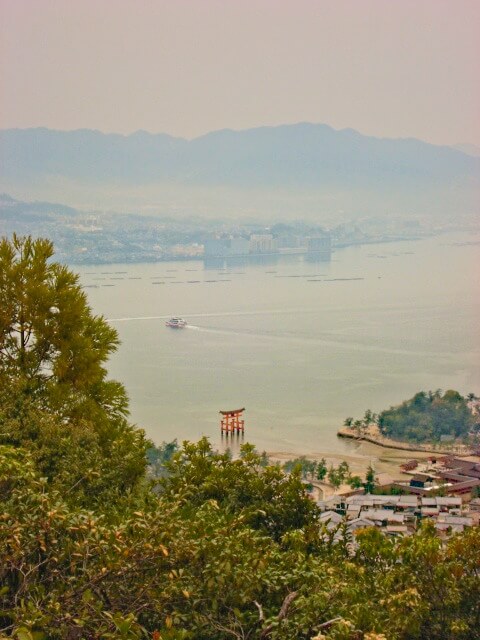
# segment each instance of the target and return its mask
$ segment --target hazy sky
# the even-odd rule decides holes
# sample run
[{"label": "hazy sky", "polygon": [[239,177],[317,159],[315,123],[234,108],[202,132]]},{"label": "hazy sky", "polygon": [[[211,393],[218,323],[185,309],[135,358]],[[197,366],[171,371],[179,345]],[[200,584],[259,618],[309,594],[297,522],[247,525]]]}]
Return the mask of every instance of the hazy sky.
[{"label": "hazy sky", "polygon": [[0,128],[42,126],[60,129],[89,128],[126,133],[139,129],[191,137],[219,128],[240,128],[302,121],[323,122],[337,128],[351,127],[368,134],[396,137],[413,136],[435,143],[480,142],[480,0],[0,0]]}]

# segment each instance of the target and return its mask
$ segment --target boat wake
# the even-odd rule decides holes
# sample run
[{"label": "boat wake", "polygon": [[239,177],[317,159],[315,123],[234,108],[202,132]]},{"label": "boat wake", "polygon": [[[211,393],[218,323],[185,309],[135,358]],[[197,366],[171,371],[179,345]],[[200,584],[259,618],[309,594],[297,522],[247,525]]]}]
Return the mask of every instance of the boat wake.
[{"label": "boat wake", "polygon": [[[411,356],[423,356],[436,360],[444,360],[452,355],[447,352],[423,352],[390,346],[383,346],[375,343],[369,344],[339,340],[326,334],[322,336],[303,336],[296,333],[262,333],[254,330],[250,331],[240,331],[233,329],[202,326],[187,324],[185,329],[190,329],[194,331],[218,335],[246,337],[253,339],[287,342],[291,343],[315,345],[347,351],[374,352],[410,357]],[[274,310],[250,311],[239,311],[212,313],[184,314],[189,318],[216,318],[246,316],[273,315],[298,313],[300,309],[276,309]],[[160,316],[148,316],[130,317],[107,319],[110,323],[118,322],[164,320],[171,317],[167,315]],[[316,311],[309,310],[301,309],[302,314]]]},{"label": "boat wake", "polygon": [[[312,309],[297,308],[287,309],[281,309],[260,310],[250,311],[237,311],[208,313],[195,313],[191,314],[187,313],[183,313],[184,318],[205,318],[226,317],[249,316],[267,315],[290,314],[296,314],[301,312],[302,314],[316,312]],[[112,322],[143,321],[169,319],[171,315],[161,315],[159,316],[124,317],[118,318],[108,318],[107,321]]]}]

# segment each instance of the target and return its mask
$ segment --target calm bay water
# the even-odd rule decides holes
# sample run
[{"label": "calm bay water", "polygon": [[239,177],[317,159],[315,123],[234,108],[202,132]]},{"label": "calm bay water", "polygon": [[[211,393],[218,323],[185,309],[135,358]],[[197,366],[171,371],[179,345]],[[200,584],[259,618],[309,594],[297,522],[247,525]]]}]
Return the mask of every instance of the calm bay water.
[{"label": "calm bay water", "polygon": [[[331,262],[309,262],[298,255],[255,263],[204,265],[204,261],[105,265],[80,268],[81,279],[95,313],[103,313],[119,331],[122,345],[109,364],[110,375],[126,384],[131,403],[131,417],[154,441],[194,439],[207,434],[215,446],[221,446],[218,411],[246,406],[246,440],[267,451],[309,452],[314,451],[349,452],[353,444],[337,439],[336,432],[346,416],[360,417],[367,408],[378,411],[412,396],[419,389],[454,388],[463,393],[480,392],[480,239],[451,234],[425,240],[351,247],[335,251]],[[183,316],[190,324],[186,330],[169,330],[163,322],[172,315]]]}]

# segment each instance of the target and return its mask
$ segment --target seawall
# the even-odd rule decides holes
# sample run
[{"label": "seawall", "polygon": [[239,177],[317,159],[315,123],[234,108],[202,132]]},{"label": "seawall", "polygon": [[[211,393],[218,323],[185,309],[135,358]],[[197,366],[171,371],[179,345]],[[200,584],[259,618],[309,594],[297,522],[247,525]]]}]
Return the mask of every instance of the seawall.
[{"label": "seawall", "polygon": [[432,445],[411,444],[393,440],[380,436],[375,436],[367,434],[360,436],[356,435],[355,432],[349,429],[340,429],[337,433],[338,437],[351,439],[359,441],[365,441],[382,447],[422,453],[432,453],[446,455],[450,454],[463,455],[472,455],[473,451],[461,446],[446,448],[436,447]]}]

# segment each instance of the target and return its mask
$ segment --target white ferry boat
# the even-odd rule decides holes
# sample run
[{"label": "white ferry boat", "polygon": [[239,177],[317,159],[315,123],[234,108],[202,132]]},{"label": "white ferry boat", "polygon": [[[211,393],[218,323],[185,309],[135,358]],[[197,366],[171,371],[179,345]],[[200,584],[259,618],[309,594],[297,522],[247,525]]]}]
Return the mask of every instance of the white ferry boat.
[{"label": "white ferry boat", "polygon": [[187,326],[187,322],[183,319],[178,317],[173,317],[168,320],[165,323],[167,327],[175,328],[177,329],[184,328]]}]

